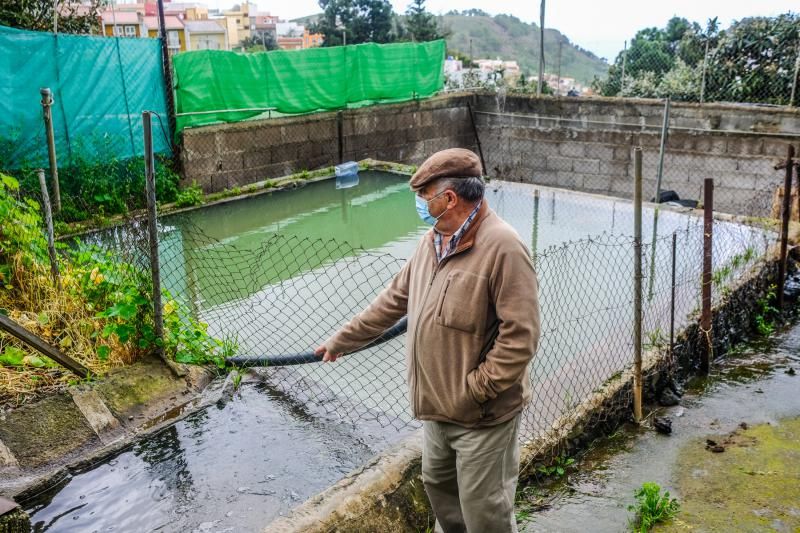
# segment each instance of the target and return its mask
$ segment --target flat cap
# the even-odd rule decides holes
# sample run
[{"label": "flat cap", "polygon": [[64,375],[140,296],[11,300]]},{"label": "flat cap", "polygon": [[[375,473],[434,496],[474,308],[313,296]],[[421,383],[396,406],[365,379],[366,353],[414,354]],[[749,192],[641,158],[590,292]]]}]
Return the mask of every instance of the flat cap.
[{"label": "flat cap", "polygon": [[418,169],[410,179],[409,185],[414,192],[418,191],[434,180],[447,177],[455,178],[478,177],[482,175],[480,158],[473,152],[462,148],[451,148],[437,152],[428,158]]}]

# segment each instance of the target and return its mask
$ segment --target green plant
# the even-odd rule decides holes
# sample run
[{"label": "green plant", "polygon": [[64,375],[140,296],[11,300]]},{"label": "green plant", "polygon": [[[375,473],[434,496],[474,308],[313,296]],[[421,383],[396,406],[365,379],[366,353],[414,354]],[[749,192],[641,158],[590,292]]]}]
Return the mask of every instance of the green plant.
[{"label": "green plant", "polygon": [[296,174],[295,173],[295,177],[301,180],[305,180],[309,179],[311,175],[310,174],[308,170],[303,170]]},{"label": "green plant", "polygon": [[770,285],[765,295],[756,302],[758,308],[755,317],[755,323],[758,333],[763,336],[768,336],[774,333],[775,329],[775,324],[773,318],[774,314],[778,311],[772,304],[776,295],[776,285]]},{"label": "green plant", "polygon": [[175,202],[175,207],[185,207],[196,206],[202,204],[204,195],[202,188],[198,185],[196,181],[193,181],[192,185],[183,189],[178,192]]},{"label": "green plant", "polygon": [[553,463],[547,466],[541,466],[536,470],[540,473],[548,477],[555,477],[560,478],[564,476],[571,465],[575,464],[575,459],[564,455],[559,455],[554,459]]},{"label": "green plant", "polygon": [[240,387],[242,378],[242,374],[237,370],[232,371],[232,382],[234,389],[234,391],[238,391]]},{"label": "green plant", "polygon": [[647,339],[646,346],[653,348],[662,347],[666,342],[666,337],[664,333],[659,326],[657,328],[647,333]]},{"label": "green plant", "polygon": [[632,523],[632,530],[644,533],[648,532],[655,524],[666,521],[676,516],[680,509],[680,505],[675,498],[671,498],[668,490],[661,494],[661,488],[658,484],[651,482],[646,482],[635,492],[636,504],[628,506],[628,510],[635,513],[635,517]]}]

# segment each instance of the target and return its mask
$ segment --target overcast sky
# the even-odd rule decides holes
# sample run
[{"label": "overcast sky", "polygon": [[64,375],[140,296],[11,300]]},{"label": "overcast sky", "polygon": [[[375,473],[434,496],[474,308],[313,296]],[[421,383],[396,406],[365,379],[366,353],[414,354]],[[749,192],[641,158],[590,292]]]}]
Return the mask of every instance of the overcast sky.
[{"label": "overcast sky", "polygon": [[[639,28],[651,26],[663,27],[669,18],[676,14],[704,25],[707,19],[718,16],[724,28],[733,20],[749,16],[764,15],[774,15],[792,10],[800,11],[800,0],[662,0],[657,2],[645,0],[550,0],[546,2],[547,8],[545,27],[558,29],[573,42],[603,57],[613,59],[622,47],[625,40],[631,38]],[[429,11],[438,14],[454,9],[479,8],[491,14],[505,13],[514,15],[527,22],[538,21],[540,4],[538,0],[427,0],[426,5]],[[287,19],[318,13],[320,9],[316,0],[255,0],[260,9]],[[404,13],[409,0],[391,0],[396,12]],[[211,7],[227,7],[237,0],[209,0]]]}]

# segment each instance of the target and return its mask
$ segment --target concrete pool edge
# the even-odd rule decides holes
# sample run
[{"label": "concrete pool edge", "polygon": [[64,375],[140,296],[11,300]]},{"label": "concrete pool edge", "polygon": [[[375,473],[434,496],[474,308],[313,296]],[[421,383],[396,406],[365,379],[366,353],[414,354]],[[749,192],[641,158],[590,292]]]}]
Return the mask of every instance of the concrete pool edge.
[{"label": "concrete pool edge", "polygon": [[[289,514],[273,521],[264,528],[263,532],[317,532],[337,530],[369,531],[371,525],[380,525],[380,531],[420,531],[432,526],[432,513],[422,486],[421,471],[421,434],[417,432],[389,450],[379,455],[332,486],[291,510]],[[537,439],[523,443],[520,460],[522,477],[539,465],[551,462],[554,454],[573,453],[582,449],[596,438],[609,432],[631,418],[633,375],[631,368],[611,379],[567,414],[553,424],[547,434]],[[730,292],[713,310],[713,329],[728,332],[737,320],[739,332],[749,332],[752,326],[748,321],[759,297],[765,294],[777,275],[777,247],[773,246],[766,257],[735,283]],[[699,360],[699,323],[694,320],[677,334],[674,364],[666,349],[648,350],[643,356],[644,396],[646,402],[653,402],[677,366],[677,375],[691,375]],[[722,352],[734,343],[744,339],[726,335],[721,341]],[[409,516],[403,509],[415,512],[417,516]],[[792,234],[792,242],[796,242],[797,230]]]},{"label": "concrete pool edge", "polygon": [[[0,457],[0,495],[20,501],[24,501],[68,478],[72,475],[121,452],[136,442],[213,403],[215,399],[205,394],[213,380],[212,372],[202,367],[185,365],[186,377],[178,378],[157,358],[146,358],[134,364],[118,368],[103,380],[85,385],[70,387],[67,391],[45,396],[37,401],[4,414],[0,419],[0,448],[5,452]],[[39,431],[17,432],[9,439],[14,428],[34,427],[41,426]],[[148,383],[143,392],[132,391],[144,382]],[[35,455],[25,451],[36,450]]]}]

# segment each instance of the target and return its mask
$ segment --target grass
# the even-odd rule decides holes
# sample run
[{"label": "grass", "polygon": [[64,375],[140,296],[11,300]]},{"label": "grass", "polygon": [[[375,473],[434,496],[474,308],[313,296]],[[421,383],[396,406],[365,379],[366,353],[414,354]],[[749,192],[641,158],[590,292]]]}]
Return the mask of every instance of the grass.
[{"label": "grass", "polygon": [[761,336],[771,336],[775,331],[775,322],[773,318],[778,311],[772,304],[776,296],[776,285],[770,285],[766,294],[761,298],[757,300],[757,305],[758,309],[754,317],[756,329]]},{"label": "grass", "polygon": [[[172,299],[168,291],[164,291],[164,340],[156,339],[153,324],[152,285],[150,275],[145,269],[125,260],[119,253],[84,245],[73,247],[61,246],[58,256],[59,282],[52,278],[38,203],[18,198],[19,184],[14,178],[0,174],[0,214],[4,223],[0,227],[0,311],[86,367],[94,377],[101,375],[114,367],[132,363],[158,345],[163,345],[166,353],[177,362],[224,366],[223,357],[236,351],[238,344],[235,339],[220,341],[207,334],[207,325],[195,319],[186,306]],[[18,405],[41,394],[61,389],[77,382],[75,376],[9,335],[0,333],[0,407]]]},{"label": "grass", "polygon": [[680,505],[675,498],[671,498],[668,490],[661,494],[661,488],[658,484],[651,482],[645,482],[635,493],[636,504],[628,506],[628,510],[635,513],[635,516],[631,523],[631,529],[641,533],[645,533],[651,530],[655,524],[665,522],[676,516],[680,509]]}]

